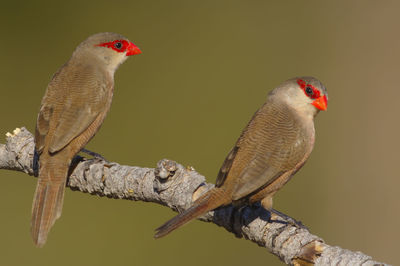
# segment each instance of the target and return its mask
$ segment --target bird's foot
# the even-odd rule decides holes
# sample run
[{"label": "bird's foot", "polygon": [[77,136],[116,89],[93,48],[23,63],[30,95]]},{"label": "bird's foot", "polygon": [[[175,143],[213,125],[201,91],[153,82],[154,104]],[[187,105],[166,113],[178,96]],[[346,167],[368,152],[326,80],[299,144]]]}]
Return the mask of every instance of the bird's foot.
[{"label": "bird's foot", "polygon": [[83,149],[80,151],[94,157],[96,159],[101,160],[106,162],[106,164],[110,164],[110,162],[105,158],[101,155],[97,153],[86,149]]},{"label": "bird's foot", "polygon": [[[273,213],[283,219],[284,220],[280,222],[286,222],[286,223],[291,225],[300,229],[304,229],[308,230],[308,228],[300,221],[298,221],[292,218],[287,215],[280,212],[274,209],[271,209],[270,212]],[[273,222],[277,222],[279,221],[275,221]]]}]

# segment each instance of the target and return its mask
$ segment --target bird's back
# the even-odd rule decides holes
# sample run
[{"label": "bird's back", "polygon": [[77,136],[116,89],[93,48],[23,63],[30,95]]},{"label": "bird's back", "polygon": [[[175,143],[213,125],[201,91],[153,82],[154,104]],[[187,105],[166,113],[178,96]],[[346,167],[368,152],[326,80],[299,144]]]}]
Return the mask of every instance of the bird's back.
[{"label": "bird's back", "polygon": [[36,149],[40,152],[46,145],[50,152],[55,152],[60,150],[64,147],[73,139],[87,129],[92,122],[96,119],[98,115],[108,112],[112,97],[113,79],[104,71],[93,63],[77,63],[71,60],[54,75],[52,80],[49,84],[43,99],[37,122],[37,130],[35,136]]},{"label": "bird's back", "polygon": [[313,138],[314,130],[313,123],[305,125],[291,107],[285,104],[279,102],[268,100],[254,115],[250,122],[243,131],[235,146],[227,157],[219,173],[217,180],[217,187],[224,188],[232,192],[232,200],[238,200],[251,194],[261,187],[264,187],[286,172],[294,168],[303,160],[312,148],[309,144],[309,139]]}]

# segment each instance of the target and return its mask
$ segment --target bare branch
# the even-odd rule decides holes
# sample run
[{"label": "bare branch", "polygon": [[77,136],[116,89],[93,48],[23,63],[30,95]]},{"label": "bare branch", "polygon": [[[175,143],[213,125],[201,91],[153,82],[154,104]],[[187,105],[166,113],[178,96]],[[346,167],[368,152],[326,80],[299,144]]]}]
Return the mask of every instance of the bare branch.
[{"label": "bare branch", "polygon": [[[155,202],[169,207],[177,211],[182,211],[191,205],[193,197],[197,197],[214,186],[205,182],[205,178],[193,169],[184,167],[176,162],[165,159],[158,162],[156,168],[144,168],[132,166],[125,166],[114,163],[108,163],[100,159],[86,159],[77,157],[71,169],[68,185],[71,189],[107,197],[139,201]],[[238,237],[243,237],[267,249],[287,264],[296,265],[303,265],[309,263],[314,263],[318,265],[385,265],[382,263],[373,261],[371,257],[359,252],[355,252],[340,248],[330,246],[317,236],[311,234],[307,229],[294,226],[287,222],[287,218],[271,214],[260,207],[246,207],[239,209],[228,206],[206,214],[201,220],[214,223],[233,233]],[[7,133],[7,144],[0,144],[0,169],[21,171],[33,176],[32,162],[33,158],[34,141],[32,134],[24,128],[16,129],[13,134]]]}]

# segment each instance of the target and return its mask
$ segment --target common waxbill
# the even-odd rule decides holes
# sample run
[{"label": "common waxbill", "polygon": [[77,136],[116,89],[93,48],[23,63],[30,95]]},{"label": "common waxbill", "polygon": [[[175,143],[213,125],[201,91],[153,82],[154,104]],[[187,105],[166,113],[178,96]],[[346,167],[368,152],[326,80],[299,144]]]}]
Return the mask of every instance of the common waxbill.
[{"label": "common waxbill", "polygon": [[76,48],[71,57],[54,75],[48,86],[42,101],[37,120],[35,135],[35,151],[39,156],[39,177],[33,202],[31,224],[31,233],[35,244],[40,247],[45,244],[50,229],[61,214],[67,176],[71,161],[98,131],[111,105],[114,87],[114,74],[117,69],[129,56],[141,53],[140,49],[123,36],[115,33],[99,33],[89,37]]},{"label": "common waxbill", "polygon": [[190,221],[201,216],[207,212],[222,206],[228,205],[232,203],[236,205],[251,204],[260,201],[263,207],[268,210],[272,210],[272,197],[304,164],[308,158],[313,148],[315,137],[314,118],[320,110],[327,110],[327,90],[320,81],[312,77],[299,77],[288,80],[272,90],[263,106],[256,112],[227,156],[219,172],[215,187],[198,198],[191,207],[173,218],[157,229],[155,237],[160,238]]}]

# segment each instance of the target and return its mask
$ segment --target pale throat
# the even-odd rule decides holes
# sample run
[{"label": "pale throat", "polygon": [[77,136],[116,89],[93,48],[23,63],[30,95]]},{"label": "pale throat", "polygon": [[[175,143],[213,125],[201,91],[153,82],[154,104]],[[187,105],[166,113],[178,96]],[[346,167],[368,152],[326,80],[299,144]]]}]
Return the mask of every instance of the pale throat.
[{"label": "pale throat", "polygon": [[317,108],[315,108],[312,104],[313,101],[305,95],[304,94],[303,92],[299,90],[295,95],[287,93],[284,97],[284,100],[288,106],[289,106],[294,109],[297,114],[302,117],[312,121],[315,116],[318,112]]},{"label": "pale throat", "polygon": [[115,72],[122,63],[128,58],[125,54],[126,53],[121,53],[116,55],[110,56],[105,56],[102,58],[106,65],[106,67],[109,73],[110,73],[113,77]]}]

